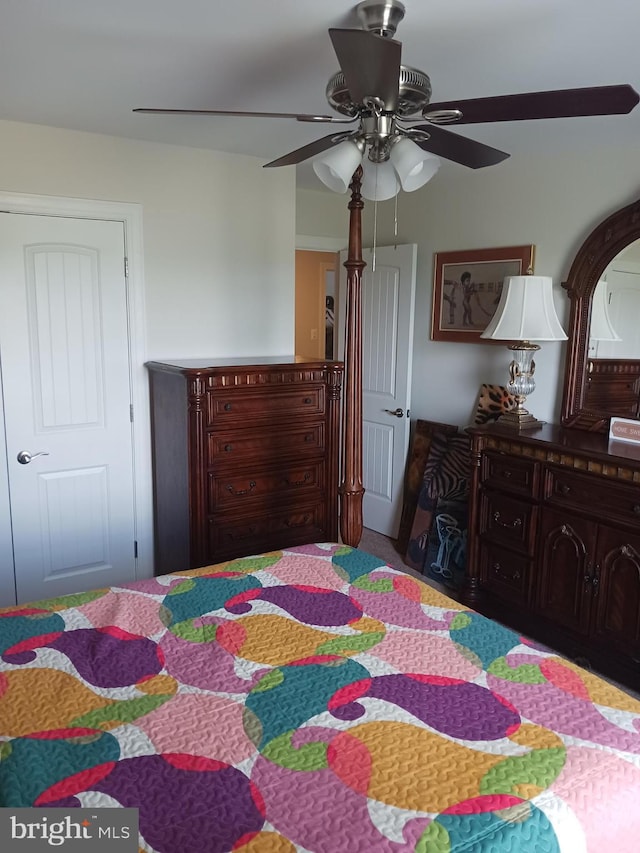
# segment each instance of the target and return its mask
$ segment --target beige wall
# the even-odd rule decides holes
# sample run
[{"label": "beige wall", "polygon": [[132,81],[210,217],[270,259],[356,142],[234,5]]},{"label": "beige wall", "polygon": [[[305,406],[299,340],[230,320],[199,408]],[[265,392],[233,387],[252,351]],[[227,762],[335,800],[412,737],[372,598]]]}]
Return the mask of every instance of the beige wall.
[{"label": "beige wall", "polygon": [[296,194],[296,235],[309,235],[319,238],[335,238],[343,241],[342,247],[346,247],[348,239],[349,213],[347,206],[350,198],[348,194],[343,195],[321,190],[299,189]]},{"label": "beige wall", "polygon": [[[491,168],[473,171],[447,163],[433,180],[419,191],[398,197],[398,236],[393,236],[394,202],[378,204],[377,221],[377,244],[417,243],[418,255],[412,403],[412,418],[424,418],[464,425],[469,422],[479,385],[483,382],[505,384],[509,359],[507,349],[498,345],[431,342],[430,327],[434,252],[526,244],[536,245],[535,272],[554,278],[554,293],[560,319],[567,326],[569,303],[562,285],[576,251],[593,227],[611,212],[640,197],[640,160],[637,149],[616,147],[614,132],[591,145],[585,130],[576,127],[575,144],[569,140],[553,152],[536,149],[536,139],[544,146],[543,136],[532,137],[531,150]],[[550,421],[559,420],[566,344],[545,343],[536,360],[536,389],[530,400],[530,408],[537,417]],[[303,222],[307,234],[312,227],[315,191],[297,192],[297,231]],[[331,210],[326,200],[322,208],[322,234],[326,233],[326,222],[341,223],[348,197],[334,195]],[[363,243],[370,246],[373,241],[373,205],[366,202],[363,220]]]},{"label": "beige wall", "polygon": [[263,169],[260,159],[176,146],[150,143],[0,120],[0,189],[5,191],[140,203],[143,211],[147,358],[212,356],[275,355],[293,352],[294,318],[295,181],[294,169]]}]

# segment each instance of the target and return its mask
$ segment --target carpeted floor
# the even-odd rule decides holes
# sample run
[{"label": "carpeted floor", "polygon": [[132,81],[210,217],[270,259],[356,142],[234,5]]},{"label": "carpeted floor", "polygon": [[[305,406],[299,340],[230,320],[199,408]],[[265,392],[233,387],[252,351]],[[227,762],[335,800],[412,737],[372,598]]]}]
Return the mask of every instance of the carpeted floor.
[{"label": "carpeted floor", "polygon": [[390,565],[397,569],[413,576],[423,581],[437,590],[452,598],[456,599],[456,595],[453,590],[444,586],[427,576],[423,575],[405,564],[402,556],[397,550],[395,541],[377,532],[364,528],[362,537],[359,547],[364,550],[384,560]]},{"label": "carpeted floor", "polygon": [[405,565],[401,555],[397,550],[395,541],[381,534],[364,527],[362,538],[359,547],[364,550],[384,560],[395,568],[402,570],[421,578],[422,577],[419,573]]}]

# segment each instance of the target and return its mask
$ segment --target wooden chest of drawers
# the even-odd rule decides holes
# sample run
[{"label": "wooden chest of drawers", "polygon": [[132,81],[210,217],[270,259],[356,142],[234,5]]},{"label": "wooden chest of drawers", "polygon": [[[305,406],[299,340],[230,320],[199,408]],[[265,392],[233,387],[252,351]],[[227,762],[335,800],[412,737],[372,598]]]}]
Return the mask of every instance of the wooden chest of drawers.
[{"label": "wooden chest of drawers", "polygon": [[474,607],[634,688],[640,690],[640,448],[629,445],[610,446],[606,435],[548,426],[521,434],[494,426],[469,428],[474,466],[471,485],[466,600]]},{"label": "wooden chest of drawers", "polygon": [[192,360],[148,363],[151,396],[156,558],[156,574],[205,565],[268,550],[337,538],[338,498],[339,415],[342,363],[279,357],[266,359],[222,360]]}]

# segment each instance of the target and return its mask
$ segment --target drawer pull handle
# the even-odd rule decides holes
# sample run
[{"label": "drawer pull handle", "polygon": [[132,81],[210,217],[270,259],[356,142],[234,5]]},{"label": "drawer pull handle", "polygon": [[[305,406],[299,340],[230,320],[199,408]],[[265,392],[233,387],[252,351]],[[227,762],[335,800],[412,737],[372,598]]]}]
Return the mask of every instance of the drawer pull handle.
[{"label": "drawer pull handle", "polygon": [[231,411],[232,409],[232,404],[228,402],[224,405],[224,411]]},{"label": "drawer pull handle", "polygon": [[635,514],[639,514],[640,516],[640,504],[635,504],[632,509]]},{"label": "drawer pull handle", "polygon": [[311,397],[307,397],[305,398],[304,399],[304,403],[308,405],[309,405],[313,402]]},{"label": "drawer pull handle", "polygon": [[515,519],[511,522],[505,522],[501,520],[501,515],[499,511],[496,511],[493,516],[494,521],[501,526],[505,528],[512,529],[519,529],[522,525],[522,521],[519,517]]},{"label": "drawer pull handle", "polygon": [[234,496],[240,496],[248,494],[256,487],[256,481],[250,481],[249,488],[240,490],[235,490],[232,484],[226,484],[225,488]]},{"label": "drawer pull handle", "polygon": [[227,452],[231,452],[232,450],[232,445],[230,444],[226,444],[224,447],[224,451]]},{"label": "drawer pull handle", "polygon": [[293,481],[288,478],[283,478],[283,483],[287,486],[300,486],[304,485],[311,480],[311,474],[308,472],[306,472],[301,480]]},{"label": "drawer pull handle", "polygon": [[521,574],[519,570],[516,570],[510,575],[506,572],[502,570],[501,564],[499,562],[495,562],[492,566],[493,571],[494,575],[507,581],[517,581],[521,579]]},{"label": "drawer pull handle", "polygon": [[510,479],[512,475],[512,471],[504,469],[499,471],[498,472],[499,476],[501,476],[506,479]]},{"label": "drawer pull handle", "polygon": [[570,485],[565,484],[561,484],[559,488],[560,488],[560,492],[564,495],[568,495],[570,493],[571,489]]},{"label": "drawer pull handle", "polygon": [[306,434],[304,440],[306,442],[311,442],[315,439],[314,438],[313,434]]}]

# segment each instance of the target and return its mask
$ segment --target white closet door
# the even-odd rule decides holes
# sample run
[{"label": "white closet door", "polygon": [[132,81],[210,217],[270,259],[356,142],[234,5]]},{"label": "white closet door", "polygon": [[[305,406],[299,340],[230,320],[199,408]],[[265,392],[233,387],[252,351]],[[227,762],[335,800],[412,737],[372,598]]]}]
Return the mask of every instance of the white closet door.
[{"label": "white closet door", "polygon": [[[13,554],[17,600],[21,602],[130,581],[135,578],[135,542],[132,434],[130,416],[130,377],[123,223],[33,215],[0,214],[0,345]],[[2,597],[11,595],[3,578]],[[6,566],[7,553],[0,556]]]}]

